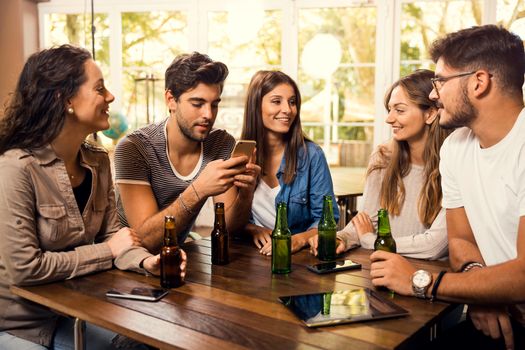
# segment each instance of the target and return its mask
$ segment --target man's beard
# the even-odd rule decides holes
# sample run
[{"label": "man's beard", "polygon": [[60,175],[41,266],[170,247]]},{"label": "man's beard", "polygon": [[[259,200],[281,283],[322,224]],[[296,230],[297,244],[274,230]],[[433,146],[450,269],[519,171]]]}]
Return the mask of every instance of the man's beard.
[{"label": "man's beard", "polygon": [[456,110],[452,113],[448,113],[450,117],[448,120],[443,120],[441,117],[440,122],[445,122],[439,125],[444,128],[457,128],[471,125],[471,123],[478,117],[478,112],[469,100],[466,87],[464,87],[461,92],[461,98],[458,104],[459,104]]},{"label": "man's beard", "polygon": [[[179,110],[175,110],[175,118],[176,116],[178,126],[184,136],[189,139],[196,142],[201,142],[205,140],[208,136],[209,135],[209,131],[205,134],[201,136],[197,136],[193,134],[191,128],[183,117]],[[210,131],[212,126],[210,124]]]}]

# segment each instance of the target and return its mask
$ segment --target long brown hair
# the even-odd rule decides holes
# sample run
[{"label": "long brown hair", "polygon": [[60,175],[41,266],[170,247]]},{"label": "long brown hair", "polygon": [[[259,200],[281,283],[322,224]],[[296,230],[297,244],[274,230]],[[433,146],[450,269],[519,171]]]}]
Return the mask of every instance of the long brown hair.
[{"label": "long brown hair", "polygon": [[[377,161],[372,162],[367,172],[367,176],[374,171],[384,169],[384,174],[381,185],[380,194],[380,205],[385,208],[393,215],[398,215],[405,199],[405,188],[402,179],[409,174],[411,168],[409,144],[405,141],[392,140],[386,145],[379,146]],[[419,219],[427,228],[431,225],[441,209],[442,192],[441,187],[441,177],[439,171],[439,151],[444,139],[453,131],[444,129],[439,126],[439,117],[436,117],[430,125],[426,125],[428,136],[423,150],[424,172],[424,183],[419,195],[418,204]],[[399,86],[404,90],[411,102],[417,105],[423,113],[437,108],[434,102],[428,98],[433,87],[430,79],[434,77],[434,73],[429,70],[418,70],[413,73],[402,78],[393,84],[386,93],[384,103],[388,111],[388,103],[394,89]]]},{"label": "long brown hair", "polygon": [[288,184],[294,180],[298,163],[297,155],[301,147],[306,154],[305,140],[307,140],[302,130],[300,118],[301,97],[297,85],[293,79],[284,73],[279,71],[266,71],[262,70],[255,73],[250,82],[247,95],[244,112],[244,121],[241,135],[241,139],[252,140],[257,141],[256,162],[263,170],[265,161],[268,155],[268,151],[265,145],[265,138],[266,130],[263,124],[262,115],[262,98],[280,84],[285,84],[293,88],[296,99],[297,114],[287,134],[284,136],[286,145],[285,160],[284,182]]},{"label": "long brown hair", "polygon": [[5,116],[0,122],[0,155],[11,149],[17,148],[26,149],[33,149],[41,147],[55,139],[62,129],[66,116],[67,101],[76,95],[80,87],[86,80],[84,63],[91,58],[90,53],[85,49],[69,45],[64,45],[43,50],[30,56],[25,64],[21,73],[15,90],[5,111]]}]

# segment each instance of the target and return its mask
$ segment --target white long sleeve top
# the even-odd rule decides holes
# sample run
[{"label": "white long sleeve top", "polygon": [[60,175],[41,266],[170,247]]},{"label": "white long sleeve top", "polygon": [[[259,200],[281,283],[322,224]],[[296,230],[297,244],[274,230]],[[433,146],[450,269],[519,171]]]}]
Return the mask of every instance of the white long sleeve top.
[{"label": "white long sleeve top", "polygon": [[[407,257],[434,260],[443,258],[448,255],[448,248],[445,209],[441,210],[430,227],[426,227],[420,221],[418,211],[418,197],[424,182],[424,166],[412,165],[409,174],[402,179],[405,187],[405,199],[399,216],[389,215],[391,230],[396,243],[398,253]],[[365,248],[372,249],[376,238],[377,224],[377,213],[380,208],[380,194],[381,182],[384,175],[384,170],[374,170],[366,179],[362,206],[360,210],[368,214],[372,220],[375,232],[369,232],[360,237],[352,221],[341,231],[337,233],[338,238],[344,241],[347,249],[360,245]]]}]

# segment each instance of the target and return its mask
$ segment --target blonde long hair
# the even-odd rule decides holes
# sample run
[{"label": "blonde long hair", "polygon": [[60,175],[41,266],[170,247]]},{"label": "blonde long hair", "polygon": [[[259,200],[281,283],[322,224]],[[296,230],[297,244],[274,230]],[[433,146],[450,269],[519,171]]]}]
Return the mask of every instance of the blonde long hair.
[{"label": "blonde long hair", "polygon": [[[410,148],[406,141],[391,140],[387,145],[380,146],[377,155],[377,161],[371,163],[367,172],[367,176],[377,170],[384,170],[384,175],[381,183],[380,196],[380,206],[386,208],[392,215],[398,215],[405,200],[405,190],[403,179],[411,170],[410,155]],[[439,116],[430,125],[426,125],[428,137],[423,150],[424,172],[424,183],[419,195],[418,204],[419,219],[427,228],[431,225],[441,209],[442,192],[441,187],[441,177],[439,171],[439,151],[444,139],[453,131],[444,129],[439,126]],[[422,112],[437,108],[434,102],[428,98],[432,88],[432,84],[430,79],[434,77],[434,73],[429,70],[418,70],[413,73],[402,78],[392,85],[386,94],[384,103],[387,110],[392,91],[398,86],[402,88],[411,102],[417,105]]]}]

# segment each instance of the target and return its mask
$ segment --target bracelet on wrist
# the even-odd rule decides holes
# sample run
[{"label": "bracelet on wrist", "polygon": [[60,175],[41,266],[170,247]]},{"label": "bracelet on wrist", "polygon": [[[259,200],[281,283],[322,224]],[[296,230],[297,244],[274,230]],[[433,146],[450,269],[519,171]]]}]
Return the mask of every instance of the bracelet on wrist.
[{"label": "bracelet on wrist", "polygon": [[483,268],[484,266],[484,265],[478,262],[472,261],[466,262],[468,263],[463,264],[460,270],[460,272],[467,272],[474,268],[475,267]]},{"label": "bracelet on wrist", "polygon": [[188,207],[184,201],[182,195],[182,194],[178,197],[180,205],[185,209],[186,213],[187,211],[190,215],[194,215],[194,212],[188,208]]},{"label": "bracelet on wrist", "polygon": [[199,202],[200,200],[201,202],[201,198],[198,193],[192,181],[190,184],[190,185],[192,188]]},{"label": "bracelet on wrist", "polygon": [[442,270],[444,271],[440,271],[435,281],[431,291],[430,301],[432,302],[436,300],[437,298],[437,291],[443,277],[447,272],[448,271]]}]

